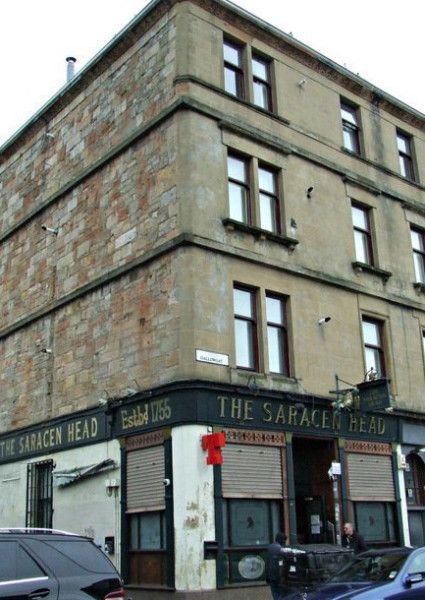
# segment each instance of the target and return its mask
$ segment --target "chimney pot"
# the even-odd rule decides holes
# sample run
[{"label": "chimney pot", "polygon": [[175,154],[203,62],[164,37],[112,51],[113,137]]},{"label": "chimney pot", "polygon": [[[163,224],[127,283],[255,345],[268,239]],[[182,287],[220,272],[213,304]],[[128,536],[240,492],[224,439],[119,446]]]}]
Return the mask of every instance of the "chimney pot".
[{"label": "chimney pot", "polygon": [[77,59],[74,57],[70,56],[66,58],[67,66],[67,83],[71,81],[71,80],[74,76],[75,64]]}]

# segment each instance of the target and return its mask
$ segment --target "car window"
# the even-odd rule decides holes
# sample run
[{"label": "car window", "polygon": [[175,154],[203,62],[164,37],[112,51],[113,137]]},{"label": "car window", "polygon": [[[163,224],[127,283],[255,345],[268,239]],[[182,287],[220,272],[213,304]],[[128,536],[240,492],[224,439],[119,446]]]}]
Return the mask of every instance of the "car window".
[{"label": "car window", "polygon": [[0,581],[6,581],[11,580],[15,578],[16,566],[16,552],[17,546],[16,542],[0,541]]},{"label": "car window", "polygon": [[390,553],[392,554],[376,554],[360,557],[355,557],[352,562],[332,577],[329,580],[333,582],[362,581],[382,581],[394,578],[405,563],[408,554]]},{"label": "car window", "polygon": [[74,575],[81,573],[82,570],[87,572],[98,573],[115,573],[115,569],[110,561],[100,549],[88,540],[54,540],[44,541],[31,539],[26,542],[42,559],[46,564],[57,576]]},{"label": "car window", "polygon": [[42,577],[46,576],[46,574],[38,564],[28,554],[25,549],[18,545],[17,554],[17,560],[16,579],[26,579]]},{"label": "car window", "polygon": [[0,581],[8,581],[43,577],[46,575],[41,568],[16,541],[0,541]]},{"label": "car window", "polygon": [[411,563],[409,564],[408,569],[408,573],[410,574],[422,572],[425,572],[425,553],[421,553],[413,558]]}]

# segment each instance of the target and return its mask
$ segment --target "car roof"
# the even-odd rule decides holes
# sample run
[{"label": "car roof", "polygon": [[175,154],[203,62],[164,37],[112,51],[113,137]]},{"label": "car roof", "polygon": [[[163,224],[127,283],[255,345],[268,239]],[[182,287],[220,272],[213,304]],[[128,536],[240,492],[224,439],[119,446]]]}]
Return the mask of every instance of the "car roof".
[{"label": "car roof", "polygon": [[73,533],[66,531],[47,528],[36,528],[26,527],[22,528],[18,527],[10,527],[8,528],[0,528],[0,535],[19,535],[28,536],[32,535],[41,536],[57,536],[69,538],[73,538],[86,539],[91,541],[91,538],[79,534]]}]

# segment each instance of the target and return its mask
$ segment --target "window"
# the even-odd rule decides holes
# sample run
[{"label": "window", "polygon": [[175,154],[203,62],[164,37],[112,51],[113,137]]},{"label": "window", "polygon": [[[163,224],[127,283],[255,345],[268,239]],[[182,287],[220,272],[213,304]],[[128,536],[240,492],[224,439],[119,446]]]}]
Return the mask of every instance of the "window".
[{"label": "window", "polygon": [[412,154],[412,142],[411,137],[397,130],[397,145],[399,157],[399,161],[400,171],[401,175],[407,179],[414,181],[415,179]]},{"label": "window", "polygon": [[239,98],[244,98],[244,83],[243,60],[243,53],[242,46],[232,42],[225,40],[223,45],[224,67],[224,85],[225,91]]},{"label": "window", "polygon": [[423,330],[422,333],[422,348],[424,360],[425,360],[425,330]]},{"label": "window", "polygon": [[226,567],[225,584],[247,582],[254,580],[264,580],[265,576],[264,567],[267,545],[273,541],[276,532],[280,530],[281,512],[279,501],[246,499],[226,499],[223,504],[223,515],[224,527],[223,538]]},{"label": "window", "polygon": [[[260,164],[256,158],[249,159],[238,155],[228,154],[228,183],[229,205],[229,215],[231,219],[246,224],[253,225],[254,215],[258,214],[259,228],[274,233],[280,233],[280,208],[277,171],[270,167]],[[258,173],[258,181],[252,174]]]},{"label": "window", "polygon": [[341,112],[343,135],[343,144],[344,148],[356,154],[360,154],[360,132],[358,116],[358,108],[341,100]]},{"label": "window", "polygon": [[405,480],[406,496],[407,504],[410,506],[425,506],[425,468],[422,460],[418,455],[411,453],[406,458]]},{"label": "window", "polygon": [[377,378],[385,377],[385,368],[382,333],[383,325],[381,321],[371,319],[363,317],[362,321],[362,325],[364,348],[364,355],[366,371],[373,369],[377,374]]},{"label": "window", "polygon": [[411,236],[411,240],[413,252],[414,265],[416,281],[418,283],[425,283],[425,239],[424,232],[418,229],[412,228],[410,229]]},{"label": "window", "polygon": [[266,301],[267,331],[268,349],[269,371],[273,373],[279,373],[284,375],[288,375],[287,331],[286,328],[285,299],[270,294],[266,294]]},{"label": "window", "polygon": [[129,519],[129,582],[131,583],[147,585],[151,584],[162,585],[166,585],[167,568],[166,551],[165,520],[165,511],[155,511],[130,514]]},{"label": "window", "polygon": [[352,204],[352,217],[354,233],[355,250],[357,262],[358,261],[368,265],[373,265],[374,261],[373,256],[373,252],[371,231],[369,214],[369,210],[357,204]]},{"label": "window", "polygon": [[279,224],[280,220],[279,215],[279,204],[277,188],[276,173],[272,170],[266,167],[258,167],[259,191],[260,213],[260,225],[262,229],[273,232],[278,232],[280,228]]},{"label": "window", "polygon": [[408,570],[409,575],[417,573],[421,573],[421,574],[425,572],[425,553],[423,552],[414,557],[412,561],[409,565]]},{"label": "window", "polygon": [[52,487],[53,479],[53,472],[54,464],[52,460],[49,460],[40,462],[28,464],[27,469],[27,498],[26,521],[26,527],[52,528],[53,503]]},{"label": "window", "polygon": [[357,529],[364,537],[366,543],[371,544],[380,542],[396,543],[397,538],[396,529],[395,508],[393,503],[387,502],[355,502],[354,505]]},{"label": "window", "polygon": [[229,210],[230,218],[243,223],[250,223],[250,200],[249,177],[249,164],[246,159],[230,155],[228,158],[228,182],[229,204]]},{"label": "window", "polygon": [[[38,579],[43,578],[47,579],[45,572],[41,568],[16,541],[0,541],[0,582],[12,581],[14,582],[25,579]],[[23,597],[19,593],[13,598]]]},{"label": "window", "polygon": [[268,111],[272,111],[273,107],[272,97],[271,66],[271,60],[253,51],[250,47],[231,40],[225,39],[223,43],[224,77],[224,87],[225,91],[235,97],[249,102]]},{"label": "window", "polygon": [[253,102],[258,106],[270,111],[272,110],[272,99],[270,75],[270,66],[268,61],[257,55],[253,55],[252,60],[253,90]]},{"label": "window", "polygon": [[257,324],[256,321],[256,295],[255,291],[243,288],[235,287],[233,292],[234,300],[235,341],[236,359],[236,366],[240,368],[254,370],[258,368]]}]

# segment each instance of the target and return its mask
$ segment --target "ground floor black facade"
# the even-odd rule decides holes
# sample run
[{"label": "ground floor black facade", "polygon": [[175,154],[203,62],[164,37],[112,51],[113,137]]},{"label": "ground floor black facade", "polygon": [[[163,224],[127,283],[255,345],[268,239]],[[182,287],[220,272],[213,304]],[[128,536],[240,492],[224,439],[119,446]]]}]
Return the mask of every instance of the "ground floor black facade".
[{"label": "ground floor black facade", "polygon": [[[51,460],[53,474],[55,457],[77,449],[119,445],[117,470],[105,480],[102,470],[111,464],[100,461],[88,476],[117,501],[110,510],[116,510],[120,521],[113,539],[117,562],[128,586],[138,593],[169,592],[175,595],[202,593],[225,594],[248,587],[258,591],[263,586],[265,549],[278,530],[283,530],[291,543],[339,542],[343,521],[353,521],[370,546],[393,545],[422,542],[424,517],[423,488],[420,467],[408,467],[402,451],[413,448],[420,459],[420,438],[422,425],[417,421],[383,411],[365,412],[344,409],[335,411],[326,398],[235,388],[196,382],[184,382],[112,401],[107,406],[5,435],[0,438],[0,473],[6,474],[15,463],[31,465],[33,481],[38,466]],[[223,456],[222,464],[208,465],[202,438],[216,432],[225,432],[225,446],[217,451]],[[32,506],[27,500],[25,512],[14,526],[28,524],[28,507]],[[53,488],[51,524],[55,527],[55,492]],[[7,503],[3,503],[3,526],[8,526]],[[76,518],[74,530],[81,531]]]}]

